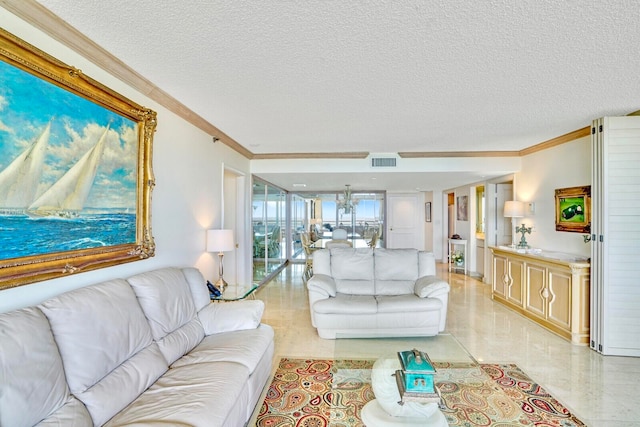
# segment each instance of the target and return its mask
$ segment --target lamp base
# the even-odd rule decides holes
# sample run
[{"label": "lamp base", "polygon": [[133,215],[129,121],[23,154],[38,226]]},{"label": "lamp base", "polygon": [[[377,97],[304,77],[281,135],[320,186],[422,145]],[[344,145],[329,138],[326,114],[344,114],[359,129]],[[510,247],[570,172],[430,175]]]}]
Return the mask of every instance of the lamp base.
[{"label": "lamp base", "polygon": [[221,276],[215,283],[215,285],[222,293],[227,288],[228,284]]},{"label": "lamp base", "polygon": [[524,249],[528,249],[529,247],[525,238],[525,236],[528,232],[530,234],[532,230],[532,227],[526,227],[523,223],[520,227],[516,227],[516,231],[517,233],[521,233],[521,237],[520,241],[517,245],[517,248]]}]

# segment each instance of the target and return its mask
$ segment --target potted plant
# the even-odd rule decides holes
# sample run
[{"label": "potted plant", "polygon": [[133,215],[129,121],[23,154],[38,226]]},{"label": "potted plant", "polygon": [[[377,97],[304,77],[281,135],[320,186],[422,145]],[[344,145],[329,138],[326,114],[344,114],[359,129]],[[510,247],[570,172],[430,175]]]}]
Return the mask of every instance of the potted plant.
[{"label": "potted plant", "polygon": [[458,266],[463,266],[464,262],[464,256],[462,252],[463,251],[456,251],[451,254],[451,258],[452,262],[456,264]]}]

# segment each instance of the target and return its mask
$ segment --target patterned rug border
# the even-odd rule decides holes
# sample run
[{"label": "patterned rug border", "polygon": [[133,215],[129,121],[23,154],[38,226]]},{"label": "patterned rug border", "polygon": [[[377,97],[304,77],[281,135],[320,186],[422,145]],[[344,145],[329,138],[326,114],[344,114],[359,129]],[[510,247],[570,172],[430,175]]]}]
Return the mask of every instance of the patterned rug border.
[{"label": "patterned rug border", "polygon": [[[434,362],[437,372],[436,383],[443,399],[444,407],[442,411],[450,426],[470,427],[477,426],[510,426],[579,427],[586,425],[514,363],[450,363]],[[367,402],[375,398],[370,383],[370,373],[375,359],[323,359],[292,357],[281,357],[257,417],[256,426],[263,427],[365,427],[360,418],[360,411]]]}]

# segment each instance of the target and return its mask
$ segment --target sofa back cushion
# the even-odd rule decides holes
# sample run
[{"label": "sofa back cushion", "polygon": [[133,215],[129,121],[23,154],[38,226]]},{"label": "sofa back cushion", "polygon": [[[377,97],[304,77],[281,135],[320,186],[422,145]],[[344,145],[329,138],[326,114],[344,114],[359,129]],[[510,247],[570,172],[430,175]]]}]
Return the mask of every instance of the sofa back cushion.
[{"label": "sofa back cushion", "polygon": [[157,345],[153,341],[150,328],[133,291],[126,281],[118,279],[64,293],[43,303],[39,307],[48,319],[61,355],[68,385],[71,393],[84,403],[92,418],[95,425],[101,425],[122,409],[152,384],[166,371],[167,365]]},{"label": "sofa back cushion", "polygon": [[415,282],[418,277],[418,249],[389,249],[379,248],[374,250],[375,274],[375,291],[376,295],[390,295],[413,294]]},{"label": "sofa back cushion", "polygon": [[[0,315],[0,426],[33,426],[57,411],[72,398],[65,377],[62,361],[47,319],[41,311],[33,306]],[[88,413],[83,408],[85,415],[85,421],[88,417]]]},{"label": "sofa back cushion", "polygon": [[168,364],[172,363],[195,347],[204,337],[204,329],[198,318],[190,287],[182,271],[177,268],[165,268],[139,274],[127,279],[134,291],[151,328],[153,338],[158,344]]},{"label": "sofa back cushion", "polygon": [[369,248],[353,248],[339,247],[330,249],[331,259],[331,275],[335,280],[337,292],[345,294],[358,295],[373,295],[375,291],[374,282],[374,263],[373,250]]},{"label": "sofa back cushion", "polygon": [[313,268],[313,274],[321,274],[331,276],[331,254],[330,250],[326,249],[320,249],[312,252]]},{"label": "sofa back cushion", "polygon": [[436,276],[436,268],[435,255],[431,252],[420,251],[418,255],[419,255],[419,277],[430,276]]},{"label": "sofa back cushion", "polygon": [[206,285],[207,281],[202,274],[199,269],[191,267],[187,268],[182,268],[182,271],[189,285],[196,312],[198,312],[212,303],[211,302],[209,291]]}]

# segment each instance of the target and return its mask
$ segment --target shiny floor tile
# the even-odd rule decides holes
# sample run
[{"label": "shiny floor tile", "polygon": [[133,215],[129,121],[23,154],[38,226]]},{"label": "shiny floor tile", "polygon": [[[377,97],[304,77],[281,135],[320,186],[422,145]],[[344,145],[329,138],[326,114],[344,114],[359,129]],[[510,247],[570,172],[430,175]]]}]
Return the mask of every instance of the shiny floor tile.
[{"label": "shiny floor tile", "polygon": [[[574,345],[502,305],[491,300],[491,286],[467,276],[447,272],[446,265],[439,264],[437,273],[451,284],[446,332],[452,334],[477,361],[489,363],[515,363],[528,375],[540,384],[577,416],[590,426],[623,427],[640,425],[640,407],[637,390],[640,379],[640,358],[602,356],[585,346]],[[320,339],[311,325],[307,293],[302,277],[304,265],[294,264],[285,269],[272,281],[262,287],[256,297],[266,302],[263,322],[272,326],[276,333],[276,362],[283,356],[298,357],[333,358],[336,353],[336,341]],[[352,352],[340,342],[339,354],[357,356],[360,350],[355,346]]]}]

